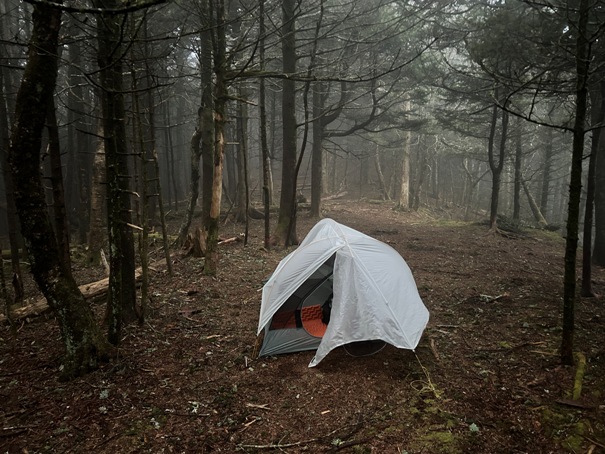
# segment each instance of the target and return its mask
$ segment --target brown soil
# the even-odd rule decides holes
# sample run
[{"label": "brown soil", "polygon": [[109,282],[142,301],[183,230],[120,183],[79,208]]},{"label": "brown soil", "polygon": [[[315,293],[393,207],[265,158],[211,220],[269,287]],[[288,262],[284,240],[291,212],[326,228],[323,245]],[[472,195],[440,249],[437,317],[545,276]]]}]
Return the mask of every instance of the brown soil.
[{"label": "brown soil", "polygon": [[[128,326],[117,358],[94,373],[67,383],[58,382],[62,351],[57,326],[51,315],[20,324],[16,337],[4,326],[0,332],[0,452],[197,452],[251,452],[450,453],[502,453],[605,452],[605,309],[602,298],[582,299],[577,306],[575,347],[587,357],[581,400],[570,402],[576,368],[559,366],[558,352],[561,334],[563,240],[557,235],[532,230],[513,238],[488,233],[486,226],[440,220],[427,212],[416,213],[394,212],[388,204],[332,201],[324,214],[390,244],[401,253],[412,269],[422,297],[432,316],[416,353],[388,347],[374,356],[354,358],[341,349],[332,352],[317,368],[307,368],[313,352],[255,358],[256,332],[262,283],[286,252],[263,250],[261,221],[252,221],[250,242],[245,248],[240,241],[221,246],[221,270],[216,278],[203,277],[201,259],[176,257],[174,278],[161,271],[152,277],[152,314],[143,326]],[[594,271],[595,291],[605,294],[605,273],[599,269]],[[229,223],[222,228],[225,238],[242,233],[243,226]],[[298,233],[302,237],[314,223],[301,213]],[[82,282],[97,270],[80,270]]]}]

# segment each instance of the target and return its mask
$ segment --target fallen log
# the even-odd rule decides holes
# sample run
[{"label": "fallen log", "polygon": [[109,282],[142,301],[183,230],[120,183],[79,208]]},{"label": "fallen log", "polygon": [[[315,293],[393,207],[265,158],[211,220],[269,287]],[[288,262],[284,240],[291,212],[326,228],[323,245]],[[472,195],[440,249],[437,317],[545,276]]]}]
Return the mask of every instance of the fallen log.
[{"label": "fallen log", "polygon": [[343,191],[336,194],[324,197],[322,197],[321,201],[326,201],[338,199],[345,197],[348,193],[347,191]]},{"label": "fallen log", "polygon": [[218,245],[228,244],[229,243],[242,241],[242,237],[240,236],[235,236],[237,237],[233,237],[225,239],[219,240]]},{"label": "fallen log", "polygon": [[526,195],[533,215],[540,228],[546,228],[548,225],[548,223],[541,212],[540,209],[532,195],[529,189],[525,180],[521,179],[522,186]]},{"label": "fallen log", "polygon": [[[39,297],[29,304],[11,311],[12,322],[25,318],[38,316],[50,311],[50,308],[45,297]],[[79,288],[86,300],[90,301],[94,301],[104,297],[107,293],[109,282],[109,277],[93,282],[86,284],[80,285]],[[135,282],[140,283],[142,276],[142,271],[140,267],[135,270]],[[150,269],[154,269],[164,263],[162,260],[149,265]],[[0,325],[7,322],[6,314],[0,314]]]}]

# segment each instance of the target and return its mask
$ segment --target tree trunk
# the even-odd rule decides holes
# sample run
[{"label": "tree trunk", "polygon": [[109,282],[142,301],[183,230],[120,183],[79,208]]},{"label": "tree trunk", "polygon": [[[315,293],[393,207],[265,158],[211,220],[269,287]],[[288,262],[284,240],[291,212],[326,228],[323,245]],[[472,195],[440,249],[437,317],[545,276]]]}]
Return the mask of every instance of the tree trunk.
[{"label": "tree trunk", "polygon": [[592,287],[592,246],[594,211],[595,185],[595,169],[602,140],[602,124],[605,119],[605,100],[602,95],[603,93],[601,86],[605,87],[605,82],[601,82],[589,91],[591,99],[591,122],[594,129],[592,135],[591,151],[589,162],[587,180],[587,190],[583,232],[582,267],[582,280],[581,295],[585,297],[595,297],[596,295]]},{"label": "tree trunk", "polygon": [[4,261],[2,259],[2,249],[0,246],[0,296],[4,301],[4,305],[5,316],[12,329],[15,330],[11,310],[12,303],[11,302],[6,284],[4,265]]},{"label": "tree trunk", "polygon": [[[147,155],[149,145],[145,133],[147,128],[143,126],[144,114],[140,108],[140,95],[134,66],[131,62],[131,79],[133,116],[132,121],[132,140],[136,158],[135,163],[135,178],[138,183],[136,189],[139,195],[138,202],[138,209],[136,209],[138,225],[141,229],[138,233],[138,250],[142,273],[142,281],[140,295],[140,310],[138,314],[139,323],[143,324],[147,314],[147,301],[149,293],[149,243],[150,213],[150,184],[148,159]],[[151,114],[148,121],[152,121]]]},{"label": "tree trunk", "polygon": [[[264,246],[268,251],[270,248],[270,226],[271,182],[271,168],[267,138],[266,94],[265,79],[260,77],[259,86],[259,129],[262,164],[263,199],[264,211]],[[261,38],[259,45],[259,54],[261,69],[262,72],[265,67],[265,25],[264,0],[259,0],[259,14],[260,16],[259,31]]]},{"label": "tree trunk", "polygon": [[143,99],[144,107],[144,113],[147,117],[147,121],[141,121],[139,125],[143,133],[144,143],[142,143],[144,150],[142,165],[144,165],[147,178],[146,183],[149,189],[147,202],[148,206],[148,219],[150,226],[159,225],[158,214],[158,199],[156,190],[160,188],[159,180],[160,176],[156,171],[154,162],[156,150],[156,101],[154,85],[154,76],[150,62],[152,53],[149,48],[148,20],[146,15],[143,19],[142,29],[143,37],[142,52],[144,56],[144,69],[145,95]]},{"label": "tree trunk", "polygon": [[212,201],[215,152],[215,130],[212,68],[213,64],[213,54],[212,56],[214,22],[211,16],[212,8],[208,2],[213,0],[203,0],[202,5],[205,10],[202,14],[202,24],[204,28],[200,33],[201,53],[200,57],[201,99],[200,118],[202,169],[202,222],[203,230],[207,233]]},{"label": "tree trunk", "polygon": [[576,44],[576,100],[575,119],[573,131],[572,161],[570,178],[566,242],[565,253],[563,312],[563,327],[561,347],[561,362],[566,365],[573,365],[573,354],[574,318],[576,294],[576,263],[578,236],[579,212],[582,182],[582,165],[584,146],[585,125],[587,104],[587,82],[589,74],[589,44],[587,38],[587,31],[589,4],[588,0],[580,0]]},{"label": "tree trunk", "polygon": [[24,297],[24,292],[21,267],[20,264],[19,243],[20,245],[19,224],[15,204],[13,179],[7,161],[7,157],[9,150],[10,142],[8,116],[8,112],[4,89],[5,85],[5,69],[0,65],[0,165],[3,171],[3,179],[6,198],[7,215],[6,219],[9,239],[11,256],[12,282],[14,294],[14,303],[20,303]]},{"label": "tree trunk", "polygon": [[[248,217],[247,194],[246,155],[247,128],[246,107],[245,102],[239,102],[237,106],[237,143],[237,179],[236,206],[235,217],[237,222],[247,222]],[[243,88],[240,86],[239,95],[240,99],[245,99],[246,94]]]},{"label": "tree trunk", "polygon": [[215,78],[215,93],[214,114],[215,142],[213,148],[213,172],[210,213],[206,224],[207,240],[207,247],[204,274],[214,276],[218,270],[218,244],[220,213],[222,197],[223,162],[225,147],[224,129],[225,125],[227,90],[225,78],[226,65],[225,20],[225,13],[223,0],[218,0],[216,7],[216,45],[214,58]]},{"label": "tree trunk", "polygon": [[296,210],[295,193],[297,185],[297,177],[295,172],[297,161],[297,133],[295,103],[296,90],[295,81],[287,76],[296,74],[295,8],[297,0],[282,0],[282,49],[283,71],[286,76],[282,82],[282,141],[283,151],[281,189],[279,213],[277,225],[273,234],[273,243],[282,245],[286,247],[298,243],[295,222]]},{"label": "tree trunk", "polygon": [[[90,168],[91,160],[88,148],[88,139],[85,132],[86,128],[85,122],[82,120],[86,112],[83,87],[84,81],[79,71],[82,66],[82,48],[80,39],[72,39],[68,47],[68,56],[70,64],[68,68],[69,85],[70,87],[67,98],[68,108],[67,116],[68,120],[67,131],[67,160],[66,173],[67,191],[69,198],[67,205],[70,214],[75,214],[76,219],[70,218],[70,221],[76,225],[78,230],[78,240],[80,244],[86,244],[88,231],[90,198]],[[68,21],[72,35],[77,35],[77,22],[74,16],[70,16]]]},{"label": "tree trunk", "polygon": [[550,191],[550,184],[553,153],[553,128],[546,128],[546,132],[547,136],[542,167],[542,183],[540,199],[540,210],[543,214],[547,214],[548,206],[548,199]]},{"label": "tree trunk", "polygon": [[[110,284],[107,307],[108,339],[112,344],[117,345],[121,338],[122,324],[136,320],[138,316],[136,304],[135,269],[134,238],[132,230],[132,222],[130,192],[130,179],[128,162],[129,156],[126,139],[126,115],[124,102],[123,75],[123,66],[121,60],[121,45],[123,38],[123,18],[113,14],[103,14],[98,19],[98,62],[100,69],[101,93],[103,112],[105,154],[110,275]],[[95,0],[94,5],[99,8],[117,9],[120,5],[119,0],[102,1]]]},{"label": "tree trunk", "polygon": [[[520,201],[521,197],[522,171],[522,163],[523,159],[522,150],[522,120],[519,119],[515,133],[516,138],[515,143],[514,179],[513,192],[513,219],[516,223],[520,223],[520,211],[521,205]],[[524,188],[529,196],[531,195],[524,185]]]},{"label": "tree trunk", "polygon": [[490,216],[489,221],[490,229],[497,229],[497,215],[500,180],[500,174],[494,160],[494,145],[496,133],[498,110],[497,104],[492,107],[492,114],[488,144],[488,152],[489,164],[492,175],[492,187],[490,207]]},{"label": "tree trunk", "polygon": [[[155,189],[157,194],[162,235],[162,241],[167,271],[169,276],[173,276],[173,270],[171,260],[170,249],[165,212],[162,193],[159,177]],[[160,175],[159,161],[157,153],[154,149],[153,162],[156,175]]]},{"label": "tree trunk", "polygon": [[[200,142],[202,162],[201,191],[201,214],[202,224],[205,229],[209,221],[212,200],[214,165],[214,149],[215,133],[214,126],[209,126],[210,123],[214,123],[214,119],[206,113],[203,121],[201,143]],[[209,85],[206,89],[210,91],[210,97],[212,97],[212,89]],[[210,101],[211,103],[209,109],[213,109],[214,101]],[[205,106],[203,109],[206,110]]]},{"label": "tree trunk", "polygon": [[[145,17],[145,41],[144,48],[146,57],[145,62],[146,71],[147,97],[147,109],[149,114],[150,138],[149,151],[147,160],[152,177],[149,185],[151,193],[149,196],[154,202],[153,207],[157,206],[159,210],[159,221],[161,229],[164,255],[169,276],[173,275],[166,222],[164,205],[160,175],[159,160],[158,158],[155,123],[155,98],[152,89],[153,83],[150,65],[149,64],[150,53],[148,47],[147,20]],[[145,297],[141,296],[142,311],[144,316],[147,302]],[[145,277],[142,282],[148,282]],[[156,210],[152,207],[152,213]]]},{"label": "tree trunk", "polygon": [[547,227],[547,221],[546,221],[528,187],[526,182],[523,179],[522,175],[520,173],[519,178],[525,193],[532,212],[536,221],[541,228]]},{"label": "tree trunk", "polygon": [[17,98],[14,128],[9,155],[9,163],[14,178],[16,206],[19,214],[31,264],[31,270],[35,280],[57,318],[66,352],[62,373],[63,378],[71,378],[85,373],[97,367],[99,360],[106,359],[108,348],[92,313],[70,272],[60,260],[56,239],[53,232],[46,205],[39,167],[42,131],[53,94],[57,75],[57,57],[58,37],[61,21],[61,13],[59,9],[36,4],[33,14],[33,29],[28,60]]},{"label": "tree trunk", "polygon": [[375,168],[377,175],[379,184],[379,188],[382,200],[390,200],[390,198],[386,185],[383,173],[381,164],[380,159],[379,147],[377,146],[374,154],[374,158]]},{"label": "tree trunk", "polygon": [[[244,188],[244,199],[243,201],[246,207],[244,246],[247,245],[249,234],[249,219],[248,212],[250,208],[249,174],[248,165],[248,106],[245,102],[240,104],[242,121],[242,137],[240,142],[241,156],[241,160],[240,165],[243,166],[243,181],[239,184],[243,184]],[[242,88],[241,95],[243,99],[248,93]]]},{"label": "tree trunk", "polygon": [[428,172],[427,155],[426,151],[418,152],[422,154],[421,155],[418,165],[417,176],[415,184],[412,192],[412,196],[411,210],[418,211],[420,207],[420,196],[422,188],[427,172]]},{"label": "tree trunk", "polygon": [[[605,267],[605,140],[600,140],[602,136],[599,136],[598,144],[598,152],[596,153],[595,172],[594,211],[594,242],[592,250],[592,261],[595,265]],[[599,84],[600,96],[602,100],[605,99],[605,84]],[[595,136],[593,136],[593,144],[594,146]]]},{"label": "tree trunk", "polygon": [[165,161],[164,159],[167,178],[168,208],[172,207],[175,212],[178,212],[178,191],[176,185],[174,155],[172,139],[172,132],[169,100],[166,98],[162,109],[164,125],[164,129]]},{"label": "tree trunk", "polygon": [[71,271],[70,246],[69,235],[69,226],[67,221],[66,204],[61,157],[59,134],[55,109],[54,100],[51,99],[48,110],[47,117],[48,143],[51,171],[51,184],[53,196],[53,203],[54,225],[56,238],[59,251],[59,259],[64,265],[66,270]]},{"label": "tree trunk", "polygon": [[492,115],[488,147],[489,166],[492,173],[492,188],[490,206],[490,217],[489,222],[490,226],[490,230],[497,230],[497,224],[498,209],[499,199],[499,195],[501,183],[501,176],[504,162],[506,138],[507,134],[508,114],[505,110],[502,113],[502,121],[501,138],[498,156],[496,160],[495,153],[495,141],[498,112],[498,106],[494,104]]},{"label": "tree trunk", "polygon": [[198,125],[191,139],[191,168],[190,199],[185,220],[181,226],[178,237],[178,244],[183,245],[188,237],[188,233],[198,199],[200,186],[200,158],[202,162],[201,176],[202,180],[202,219],[203,231],[206,232],[211,209],[214,165],[214,152],[215,130],[213,114],[214,105],[212,87],[212,56],[213,42],[209,0],[203,0],[202,5],[202,29],[200,33],[200,68],[201,104],[198,110]]},{"label": "tree trunk", "polygon": [[313,138],[311,162],[311,199],[310,216],[318,220],[321,216],[321,197],[323,193],[323,151],[322,144],[324,132],[323,122],[321,117],[324,107],[323,84],[319,82],[315,82],[313,86]]},{"label": "tree trunk", "polygon": [[[99,139],[97,145],[94,158],[91,187],[90,206],[90,219],[87,238],[88,250],[87,263],[94,265],[100,264],[101,260],[101,250],[103,247],[105,232],[103,231],[104,223],[104,212],[103,208],[104,196],[104,190],[103,185],[105,181],[105,147],[103,139]],[[103,137],[103,127],[99,120],[98,129],[98,136]]]},{"label": "tree trunk", "polygon": [[[406,129],[403,134],[402,153],[400,167],[400,184],[399,197],[395,208],[398,210],[406,210],[410,208],[410,165],[411,131]],[[404,109],[410,111],[410,105],[409,101],[406,101]]]},{"label": "tree trunk", "polygon": [[[198,126],[195,130],[190,140],[190,153],[191,165],[190,169],[191,173],[190,184],[190,194],[189,201],[183,222],[180,227],[177,239],[177,243],[180,247],[185,243],[193,217],[199,194],[200,167],[202,131]],[[200,118],[198,123],[202,124],[204,121]]]}]

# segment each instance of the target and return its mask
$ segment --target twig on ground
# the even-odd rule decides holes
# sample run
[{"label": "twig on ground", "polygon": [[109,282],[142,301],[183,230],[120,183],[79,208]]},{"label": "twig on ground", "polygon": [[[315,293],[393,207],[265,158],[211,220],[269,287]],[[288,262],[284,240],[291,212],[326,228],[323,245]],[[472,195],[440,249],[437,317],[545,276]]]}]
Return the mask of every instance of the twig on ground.
[{"label": "twig on ground", "polygon": [[584,435],[582,436],[589,442],[601,448],[605,449],[605,443],[603,442],[597,441],[588,437]]},{"label": "twig on ground", "polygon": [[246,407],[253,408],[261,409],[266,410],[270,410],[270,408],[268,406],[268,404],[258,404],[246,403]]},{"label": "twig on ground", "polygon": [[232,242],[241,241],[241,238],[239,237],[233,237],[226,239],[222,240],[217,243],[219,245],[227,244]]},{"label": "twig on ground", "polygon": [[[291,448],[304,445],[329,441],[332,436],[344,428],[339,428],[332,431],[326,435],[311,439],[288,443],[282,443],[283,438],[279,442],[262,445],[239,444],[237,448],[244,449],[273,450],[281,450],[287,448]],[[360,431],[363,426],[364,418],[360,418],[353,426],[349,432],[337,438],[344,440],[351,438],[355,434]],[[354,446],[361,443],[363,443],[367,440],[357,442],[353,441],[343,443],[336,447],[336,450],[330,450],[327,452],[335,452],[349,446]],[[347,444],[347,446],[343,446],[343,444]]]},{"label": "twig on ground", "polygon": [[370,438],[364,438],[366,439],[357,440],[353,440],[349,442],[345,442],[338,445],[338,446],[331,449],[326,452],[330,453],[337,452],[350,447],[357,446],[361,444],[366,443],[370,441]]},{"label": "twig on ground", "polygon": [[555,401],[555,402],[561,405],[569,406],[570,407],[588,410],[595,410],[597,407],[597,405],[591,404],[587,404],[577,400],[571,399],[559,399]]},{"label": "twig on ground", "polygon": [[0,437],[8,437],[17,435],[22,433],[28,430],[29,429],[37,427],[36,425],[26,425],[24,426],[15,426],[3,427],[1,431],[0,432]]},{"label": "twig on ground", "polygon": [[436,348],[435,342],[434,338],[430,337],[430,342],[429,344],[434,357],[435,357],[435,359],[438,363],[440,360],[440,358]]},{"label": "twig on ground", "polygon": [[485,303],[489,303],[497,301],[502,298],[507,297],[510,295],[507,293],[503,293],[503,294],[495,296],[493,296],[482,294],[480,296],[481,301]]},{"label": "twig on ground", "polygon": [[253,445],[241,444],[237,447],[243,448],[265,450],[269,450],[289,448],[308,444],[315,443],[321,440],[321,438],[316,438],[312,439],[304,440],[298,442],[286,443],[271,443],[264,445]]}]

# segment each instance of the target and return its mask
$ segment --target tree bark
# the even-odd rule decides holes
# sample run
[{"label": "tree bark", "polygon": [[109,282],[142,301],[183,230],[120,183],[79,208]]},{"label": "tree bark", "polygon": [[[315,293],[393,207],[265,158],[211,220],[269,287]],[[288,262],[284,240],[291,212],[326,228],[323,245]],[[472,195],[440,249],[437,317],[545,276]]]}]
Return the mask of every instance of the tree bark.
[{"label": "tree bark", "polygon": [[[171,260],[170,247],[163,200],[162,191],[159,177],[156,181],[156,187],[155,189],[157,194],[161,228],[162,234],[162,241],[167,271],[169,276],[173,276],[173,270]],[[155,174],[159,176],[160,174],[159,161],[157,152],[154,148],[154,153],[152,158],[155,171]]]},{"label": "tree bark", "polygon": [[[87,242],[88,246],[87,261],[89,264],[98,265],[101,261],[101,250],[103,247],[103,238],[105,234],[103,230],[104,224],[104,209],[103,211],[104,195],[103,184],[105,181],[105,148],[103,139],[98,139],[93,164],[90,201],[90,220],[88,228]],[[103,127],[99,120],[98,129],[98,136],[103,137]]]},{"label": "tree bark", "polygon": [[227,96],[227,89],[225,77],[226,63],[225,9],[223,0],[217,0],[216,9],[216,46],[214,50],[215,83],[214,124],[215,142],[212,148],[213,154],[213,173],[210,211],[208,221],[205,226],[207,234],[207,247],[204,274],[212,276],[217,275],[219,258],[218,252],[219,226],[222,194],[223,169],[225,145],[224,129],[225,125],[225,111]]},{"label": "tree bark", "polygon": [[[598,266],[605,267],[605,140],[601,140],[601,136],[599,136],[598,144],[598,150],[596,156],[595,171],[594,211],[594,242],[592,250],[592,263]],[[605,84],[599,84],[600,96],[602,100],[605,99]],[[594,144],[594,135],[593,137],[593,146]]]},{"label": "tree bark", "polygon": [[296,74],[295,12],[296,0],[282,0],[282,49],[283,71],[286,76],[282,82],[282,144],[283,150],[280,204],[278,219],[273,235],[273,244],[279,244],[285,247],[298,243],[295,221],[296,211],[295,195],[296,187],[296,179],[297,131],[295,109],[295,99],[296,93],[295,81],[287,76]]},{"label": "tree bark", "polygon": [[377,174],[379,185],[380,192],[382,200],[390,200],[390,198],[386,185],[383,173],[381,164],[380,159],[379,147],[377,145],[375,150],[374,157],[375,169]]},{"label": "tree bark", "polygon": [[[70,214],[74,213],[78,219],[70,219],[71,223],[76,223],[78,230],[78,240],[80,244],[86,244],[90,214],[89,210],[91,193],[90,180],[95,177],[91,173],[92,159],[88,150],[89,142],[85,132],[87,128],[83,118],[86,111],[83,86],[83,76],[78,72],[82,64],[82,50],[81,41],[77,38],[70,41],[68,48],[68,56],[70,63],[68,71],[69,89],[67,98],[68,108],[68,121],[66,178],[68,199],[66,203]],[[77,35],[77,19],[71,15],[68,20],[71,34]]]},{"label": "tree bark", "polygon": [[15,330],[14,322],[12,317],[11,308],[12,303],[11,302],[6,284],[4,265],[2,258],[2,249],[0,246],[0,295],[4,302],[4,310],[6,319],[13,330]]},{"label": "tree bark", "polygon": [[552,128],[546,128],[546,134],[547,134],[542,167],[542,184],[540,198],[540,210],[543,214],[547,214],[548,206],[548,199],[550,191],[550,184],[553,153],[553,132]]},{"label": "tree bark", "polygon": [[[149,293],[149,247],[150,211],[150,181],[154,181],[149,175],[148,145],[146,134],[148,127],[143,126],[145,114],[141,111],[139,89],[134,64],[131,56],[131,80],[133,117],[131,121],[133,149],[136,155],[134,168],[136,191],[139,196],[135,204],[135,208],[137,223],[140,229],[137,235],[139,259],[141,264],[142,276],[142,282],[140,294],[140,310],[138,316],[139,324],[143,324],[147,315],[147,301]],[[147,121],[152,122],[151,114]]]},{"label": "tree bark", "polygon": [[573,348],[575,317],[576,285],[576,263],[578,236],[579,212],[582,182],[582,165],[584,146],[585,125],[587,104],[587,84],[589,73],[589,44],[587,38],[587,30],[589,5],[588,0],[580,0],[576,44],[576,100],[575,119],[573,131],[572,160],[569,191],[567,230],[565,253],[563,309],[563,328],[560,355],[562,364],[573,365]]},{"label": "tree bark", "polygon": [[605,119],[605,100],[602,95],[603,91],[602,86],[605,87],[605,82],[601,82],[589,91],[591,99],[591,122],[594,129],[592,135],[591,151],[589,162],[587,180],[586,202],[584,218],[582,258],[582,278],[581,295],[585,297],[595,297],[596,295],[592,287],[592,244],[594,213],[595,185],[596,179],[595,172],[596,164],[598,160],[602,139],[602,124]]},{"label": "tree bark", "polygon": [[[523,159],[522,148],[522,120],[519,119],[515,133],[515,150],[514,173],[513,198],[513,219],[516,223],[520,222],[521,195],[522,175],[522,163]],[[525,182],[523,182],[526,193],[531,196],[525,185]]]},{"label": "tree bark", "polygon": [[495,141],[498,112],[498,106],[494,105],[493,109],[488,146],[488,152],[489,164],[492,175],[492,188],[490,206],[490,218],[489,220],[490,230],[497,230],[497,221],[500,189],[501,183],[501,176],[504,164],[506,137],[507,137],[508,115],[507,111],[502,112],[502,122],[500,146],[497,159],[495,155]]},{"label": "tree bark", "polygon": [[[396,208],[398,210],[406,210],[410,208],[410,171],[411,139],[411,130],[407,130],[403,132],[402,155],[400,165],[400,184],[399,195]],[[411,110],[410,102],[407,100],[404,104],[404,110],[409,111]]]},{"label": "tree bark", "polygon": [[324,127],[321,115],[324,109],[324,102],[325,98],[322,92],[325,85],[317,81],[313,86],[313,138],[311,162],[311,198],[310,217],[318,219],[321,217],[321,197],[323,194],[323,151],[322,144],[324,132]]},{"label": "tree bark", "polygon": [[167,184],[164,186],[167,188],[168,198],[167,203],[169,210],[171,206],[176,214],[178,211],[178,193],[176,185],[174,154],[172,139],[172,131],[169,100],[167,98],[162,104],[162,113],[164,125],[163,131],[164,133],[164,141],[165,151],[164,160],[167,178]]},{"label": "tree bark", "polygon": [[3,179],[6,198],[7,215],[6,219],[10,246],[11,265],[12,275],[12,282],[14,294],[14,302],[19,303],[24,299],[24,292],[21,267],[20,262],[19,245],[20,241],[18,217],[14,199],[14,190],[13,179],[7,161],[7,157],[10,145],[10,139],[7,104],[4,89],[5,85],[5,70],[0,63],[0,165],[3,170]]},{"label": "tree bark", "polygon": [[62,166],[59,134],[55,109],[54,100],[51,99],[48,110],[47,116],[48,146],[51,170],[51,183],[53,198],[53,202],[52,206],[54,217],[54,226],[59,252],[59,259],[64,263],[66,270],[71,271],[70,244],[69,235],[69,226],[67,221],[66,204]]},{"label": "tree bark", "polygon": [[[249,218],[248,214],[250,207],[249,173],[248,166],[248,105],[245,103],[240,103],[242,123],[241,132],[242,130],[242,136],[240,142],[241,159],[240,166],[243,167],[243,180],[239,184],[244,186],[244,198],[243,202],[246,208],[244,246],[247,245],[249,234]],[[247,90],[242,89],[240,94],[243,99],[247,95]]]},{"label": "tree bark", "polygon": [[108,347],[90,309],[71,274],[59,258],[59,252],[47,210],[39,167],[42,131],[53,94],[57,75],[57,57],[58,37],[61,21],[61,13],[59,9],[36,4],[33,13],[33,29],[28,60],[17,98],[14,127],[9,155],[9,163],[14,178],[16,207],[21,220],[23,234],[31,263],[31,270],[35,280],[57,318],[66,352],[61,376],[67,379],[83,374],[97,367],[99,361],[107,357]]},{"label": "tree bark", "polygon": [[[236,210],[235,215],[237,222],[247,222],[248,216],[248,200],[247,167],[246,163],[247,155],[247,117],[247,107],[245,102],[239,102],[237,106],[238,115],[237,126],[237,135],[238,139],[237,154],[237,187]],[[245,99],[246,94],[244,89],[240,86],[239,95],[240,99]]]},{"label": "tree bark", "polygon": [[[185,215],[184,219],[180,227],[177,239],[177,245],[182,246],[186,241],[194,214],[195,209],[199,195],[200,166],[201,150],[201,145],[202,133],[199,127],[195,129],[190,140],[190,158],[191,162],[190,169],[191,174],[190,181],[190,193],[188,206]],[[204,120],[199,119],[200,125]]]},{"label": "tree bark", "polygon": [[525,193],[532,212],[536,221],[541,228],[546,227],[548,223],[541,212],[539,207],[537,204],[521,174],[520,173],[519,178]]},{"label": "tree bark", "polygon": [[427,154],[426,150],[422,151],[419,151],[420,156],[418,165],[416,181],[415,182],[412,193],[412,199],[410,208],[414,211],[418,211],[420,207],[420,196],[421,192],[428,169],[427,159]]},{"label": "tree bark", "polygon": [[[271,167],[267,137],[266,93],[265,79],[260,77],[259,86],[259,129],[262,165],[262,170],[263,194],[262,194],[264,210],[264,246],[268,251],[270,248],[270,215],[271,193]],[[259,45],[259,57],[262,72],[265,67],[265,25],[264,0],[259,0],[259,13],[260,17],[259,24],[259,33],[261,37]]]},{"label": "tree bark", "polygon": [[[122,325],[139,318],[136,303],[134,238],[132,230],[132,219],[130,195],[129,155],[126,139],[126,115],[124,101],[122,51],[123,17],[111,14],[102,14],[98,19],[98,62],[100,69],[101,93],[103,112],[107,201],[109,247],[110,281],[106,319],[108,326],[108,340],[116,346],[120,341]],[[95,0],[94,5],[99,8],[118,8],[120,4],[119,0]]]}]

